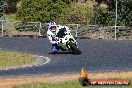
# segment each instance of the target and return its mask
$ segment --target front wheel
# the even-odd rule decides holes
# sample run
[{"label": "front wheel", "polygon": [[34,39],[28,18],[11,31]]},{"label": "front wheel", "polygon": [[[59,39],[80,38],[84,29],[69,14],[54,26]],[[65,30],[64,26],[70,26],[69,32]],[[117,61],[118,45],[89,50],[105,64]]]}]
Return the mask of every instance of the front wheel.
[{"label": "front wheel", "polygon": [[72,41],[68,43],[70,44],[69,45],[74,54],[81,54],[81,51],[78,49],[76,43],[75,45]]}]

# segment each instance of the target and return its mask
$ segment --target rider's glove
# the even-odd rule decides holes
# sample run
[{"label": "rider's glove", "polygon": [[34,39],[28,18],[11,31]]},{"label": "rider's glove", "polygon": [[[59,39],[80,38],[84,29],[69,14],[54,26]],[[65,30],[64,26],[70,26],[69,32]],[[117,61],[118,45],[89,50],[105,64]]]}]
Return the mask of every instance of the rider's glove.
[{"label": "rider's glove", "polygon": [[55,37],[55,40],[58,41],[60,39],[57,37]]},{"label": "rider's glove", "polygon": [[52,41],[57,41],[59,38],[55,36],[52,36]]}]

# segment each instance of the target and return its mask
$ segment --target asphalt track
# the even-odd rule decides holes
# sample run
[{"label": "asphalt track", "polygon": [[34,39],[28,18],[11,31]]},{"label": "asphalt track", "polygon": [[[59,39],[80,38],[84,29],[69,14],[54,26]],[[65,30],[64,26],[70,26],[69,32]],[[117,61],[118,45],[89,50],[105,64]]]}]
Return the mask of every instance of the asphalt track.
[{"label": "asphalt track", "polygon": [[0,70],[0,76],[26,75],[43,74],[55,74],[71,73],[80,72],[81,67],[83,67],[84,66],[86,70],[90,71],[88,72],[107,71],[117,70],[119,71],[123,70],[124,71],[132,70],[132,41],[130,40],[116,40],[118,41],[112,40],[97,40],[81,39],[77,39],[78,44],[80,49],[82,52],[82,54],[80,55],[74,55],[70,53],[62,52],[61,51],[57,54],[55,55],[49,54],[51,51],[50,47],[51,47],[49,42],[48,39],[44,38],[10,38],[6,37],[8,38],[0,38],[0,48],[7,50],[15,51],[19,51],[36,55],[39,55],[49,57],[51,60],[51,62],[47,64],[45,64],[41,66],[35,66],[31,67],[14,69],[6,70]]}]

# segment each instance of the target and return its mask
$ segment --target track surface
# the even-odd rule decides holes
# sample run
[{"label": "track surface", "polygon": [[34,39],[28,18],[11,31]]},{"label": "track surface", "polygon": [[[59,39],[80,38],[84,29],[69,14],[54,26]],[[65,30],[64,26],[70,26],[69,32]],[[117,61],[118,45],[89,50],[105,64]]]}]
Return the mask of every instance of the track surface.
[{"label": "track surface", "polygon": [[51,58],[51,62],[42,66],[34,67],[21,68],[8,70],[0,70],[0,76],[26,75],[43,74],[49,73],[54,74],[60,73],[58,74],[65,73],[80,72],[81,67],[84,66],[86,70],[91,71],[89,72],[101,71],[122,70],[126,71],[127,70],[132,70],[132,41],[124,40],[120,41],[108,40],[97,40],[79,39],[77,40],[79,47],[82,52],[82,54],[80,55],[75,55],[68,53],[63,53],[60,51],[57,55],[47,54],[51,52],[50,46],[51,47],[49,42],[47,39],[43,38],[0,38],[0,48],[7,50],[18,51],[20,51],[32,54],[45,56]]}]

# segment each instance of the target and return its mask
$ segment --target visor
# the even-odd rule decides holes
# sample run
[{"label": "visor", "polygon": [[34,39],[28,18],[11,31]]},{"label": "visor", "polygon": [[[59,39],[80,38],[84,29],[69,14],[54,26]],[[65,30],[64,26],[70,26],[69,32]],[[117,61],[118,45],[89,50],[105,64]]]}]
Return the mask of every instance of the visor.
[{"label": "visor", "polygon": [[57,27],[55,26],[51,26],[50,29],[52,32],[55,32]]}]

